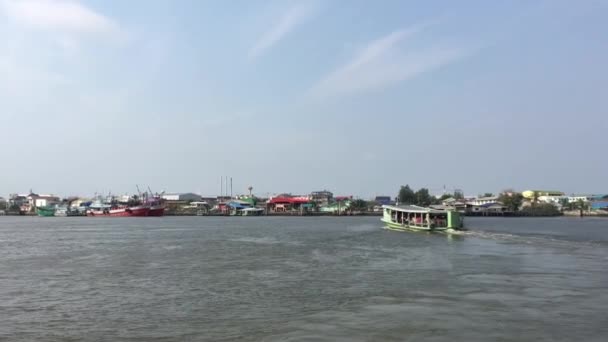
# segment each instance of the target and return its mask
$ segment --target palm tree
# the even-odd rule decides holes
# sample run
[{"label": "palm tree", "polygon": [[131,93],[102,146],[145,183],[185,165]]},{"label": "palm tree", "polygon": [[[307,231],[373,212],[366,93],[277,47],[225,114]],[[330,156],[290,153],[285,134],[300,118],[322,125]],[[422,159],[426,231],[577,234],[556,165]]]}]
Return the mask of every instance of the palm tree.
[{"label": "palm tree", "polygon": [[561,210],[563,213],[565,207],[566,208],[567,208],[569,204],[569,202],[568,198],[560,198],[559,202],[561,206]]},{"label": "palm tree", "polygon": [[584,211],[588,210],[587,209],[587,204],[584,200],[580,199],[579,199],[576,204],[579,211],[579,214],[582,218]]}]

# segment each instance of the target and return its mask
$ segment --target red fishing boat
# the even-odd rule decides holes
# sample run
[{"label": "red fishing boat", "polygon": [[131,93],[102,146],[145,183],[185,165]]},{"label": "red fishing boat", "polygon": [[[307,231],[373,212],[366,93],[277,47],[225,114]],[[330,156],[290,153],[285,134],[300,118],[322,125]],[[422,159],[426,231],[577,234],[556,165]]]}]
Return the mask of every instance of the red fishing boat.
[{"label": "red fishing boat", "polygon": [[105,198],[98,196],[96,200],[90,204],[89,208],[86,212],[87,216],[116,217],[138,217],[153,216],[157,217],[164,216],[165,210],[165,205],[162,198],[159,194],[154,195],[150,192],[141,193],[138,187],[138,195],[127,198],[118,198],[114,196],[109,196]]},{"label": "red fishing boat", "polygon": [[124,206],[112,207],[92,208],[86,211],[87,216],[112,217],[136,217],[149,216],[150,208],[151,207],[142,205],[140,206]]},{"label": "red fishing boat", "polygon": [[149,210],[147,216],[153,216],[157,217],[164,216],[165,210],[165,206],[161,204],[157,204],[159,205],[151,205],[149,208]]},{"label": "red fishing boat", "polygon": [[149,207],[150,209],[147,216],[152,216],[157,217],[164,216],[165,212],[165,205],[163,200],[161,196],[157,195],[152,195],[152,191],[150,189],[150,196],[147,192],[143,194],[144,201],[144,205]]}]

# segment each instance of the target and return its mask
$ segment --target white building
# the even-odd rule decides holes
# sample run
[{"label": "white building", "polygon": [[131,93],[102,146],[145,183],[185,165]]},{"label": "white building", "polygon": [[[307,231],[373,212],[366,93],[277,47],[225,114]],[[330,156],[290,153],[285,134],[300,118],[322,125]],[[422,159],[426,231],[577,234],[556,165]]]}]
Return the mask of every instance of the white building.
[{"label": "white building", "polygon": [[566,196],[560,195],[545,195],[543,196],[539,196],[538,199],[539,202],[542,202],[550,204],[560,204],[562,200],[567,198]]},{"label": "white building", "polygon": [[590,197],[592,196],[580,195],[572,195],[567,197],[569,203],[575,203],[581,201],[586,202],[590,201]]},{"label": "white building", "polygon": [[50,206],[56,204],[60,202],[60,198],[54,195],[50,194],[30,194],[26,196],[30,207],[36,208]]},{"label": "white building", "polygon": [[170,194],[163,194],[162,197],[164,200],[171,201],[200,201],[203,199],[200,195],[192,193],[172,193]]},{"label": "white building", "polygon": [[492,196],[490,197],[481,197],[473,199],[467,202],[467,204],[478,206],[489,204],[497,203],[498,201],[498,197],[496,196]]}]

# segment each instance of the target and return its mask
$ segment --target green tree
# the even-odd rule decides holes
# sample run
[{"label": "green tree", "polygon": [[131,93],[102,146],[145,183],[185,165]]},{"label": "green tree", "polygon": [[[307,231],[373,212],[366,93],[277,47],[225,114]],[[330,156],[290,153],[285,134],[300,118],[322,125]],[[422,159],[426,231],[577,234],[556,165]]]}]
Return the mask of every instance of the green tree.
[{"label": "green tree", "polygon": [[398,202],[401,204],[412,204],[416,203],[416,196],[414,192],[408,185],[405,186],[401,186],[398,196]]},{"label": "green tree", "polygon": [[499,199],[498,200],[511,211],[513,212],[517,212],[521,206],[523,202],[523,195],[520,193],[516,193],[505,191],[499,195]]},{"label": "green tree", "polygon": [[548,203],[539,203],[538,205],[525,207],[522,211],[525,214],[531,216],[557,216],[562,214],[555,205]]},{"label": "green tree", "polygon": [[493,193],[484,193],[483,196],[480,197],[493,197]]},{"label": "green tree", "polygon": [[443,194],[439,199],[439,201],[443,201],[450,198],[451,198],[455,197],[451,194],[445,193],[447,194]]},{"label": "green tree", "polygon": [[568,198],[567,198],[563,197],[565,198],[560,198],[559,202],[563,213],[564,209],[569,208],[570,203],[569,202]]},{"label": "green tree", "polygon": [[454,193],[453,197],[458,200],[464,199],[464,193],[460,190],[455,190]]},{"label": "green tree", "polygon": [[581,211],[584,211],[588,209],[588,205],[587,202],[581,199],[579,199],[576,203],[576,208]]},{"label": "green tree", "polygon": [[349,208],[351,211],[358,212],[362,212],[367,211],[368,207],[368,203],[365,200],[361,199],[354,199],[350,204]]},{"label": "green tree", "polygon": [[533,197],[532,204],[534,207],[537,203],[538,204],[539,195],[540,194],[536,191],[533,192]]},{"label": "green tree", "polygon": [[434,203],[435,198],[430,195],[428,189],[424,188],[420,188],[415,194],[415,204],[421,206],[428,206],[433,203]]}]

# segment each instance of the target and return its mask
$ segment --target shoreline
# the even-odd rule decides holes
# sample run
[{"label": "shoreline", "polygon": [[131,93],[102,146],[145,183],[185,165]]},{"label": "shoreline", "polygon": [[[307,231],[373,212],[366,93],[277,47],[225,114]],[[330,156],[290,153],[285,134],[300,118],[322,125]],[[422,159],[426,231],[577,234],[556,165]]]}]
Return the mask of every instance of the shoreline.
[{"label": "shoreline", "polygon": [[[330,213],[312,213],[302,214],[295,212],[297,213],[273,213],[254,216],[234,216],[216,213],[203,215],[198,215],[195,213],[166,213],[163,217],[245,217],[382,217],[382,212],[370,212],[350,214],[343,214],[339,215]],[[586,218],[608,218],[608,214],[598,213],[585,213],[581,217],[577,211],[577,213],[565,212],[561,215],[506,215],[463,215],[467,218],[471,217],[480,218],[538,218],[561,217],[566,217],[571,218],[575,217]],[[0,217],[41,217],[35,213],[17,214],[19,213],[5,213],[0,215]],[[89,216],[82,215],[80,216],[56,216],[59,217],[91,217]]]}]

